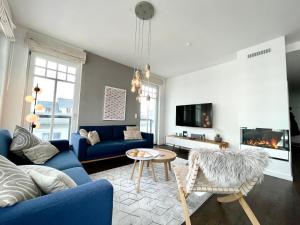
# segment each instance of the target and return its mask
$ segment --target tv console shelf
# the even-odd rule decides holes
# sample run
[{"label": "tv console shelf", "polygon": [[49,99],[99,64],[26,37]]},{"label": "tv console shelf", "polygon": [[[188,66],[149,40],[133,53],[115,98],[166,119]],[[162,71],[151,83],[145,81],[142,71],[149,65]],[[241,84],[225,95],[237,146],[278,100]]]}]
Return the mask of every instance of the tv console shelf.
[{"label": "tv console shelf", "polygon": [[218,142],[211,140],[206,139],[204,140],[198,139],[194,139],[187,137],[182,137],[174,135],[168,135],[170,136],[166,136],[166,144],[174,147],[177,146],[182,147],[187,149],[200,148],[215,148],[217,147],[221,149],[225,149],[229,147],[229,143],[227,142]]}]

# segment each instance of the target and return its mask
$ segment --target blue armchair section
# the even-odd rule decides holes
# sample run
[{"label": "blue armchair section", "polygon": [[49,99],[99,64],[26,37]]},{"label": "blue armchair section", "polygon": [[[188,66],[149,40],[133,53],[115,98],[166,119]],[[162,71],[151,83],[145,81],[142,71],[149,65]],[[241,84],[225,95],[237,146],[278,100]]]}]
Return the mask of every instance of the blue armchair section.
[{"label": "blue armchair section", "polygon": [[74,151],[80,161],[94,160],[104,158],[116,156],[120,155],[124,155],[127,150],[134,148],[153,148],[153,134],[141,132],[143,139],[141,140],[124,140],[124,135],[123,131],[126,130],[126,125],[114,125],[112,126],[80,126],[79,129],[84,129],[88,131],[92,131],[96,130],[98,132],[101,141],[93,146],[87,143],[87,139],[81,136],[78,132],[72,134],[71,139],[71,143]]},{"label": "blue armchair section", "polygon": [[[0,208],[0,224],[3,225],[63,225],[80,225],[84,224],[95,225],[112,225],[113,191],[113,187],[108,181],[103,179],[93,182],[81,165],[73,151],[69,150],[69,142],[66,140],[51,141],[61,152],[46,162],[45,165],[58,169],[69,175],[75,181],[78,186],[74,188],[28,200],[21,202],[9,207],[4,208]],[[14,162],[10,156],[9,152],[9,148],[11,141],[11,136],[7,130],[0,129],[0,154],[8,158]]]}]

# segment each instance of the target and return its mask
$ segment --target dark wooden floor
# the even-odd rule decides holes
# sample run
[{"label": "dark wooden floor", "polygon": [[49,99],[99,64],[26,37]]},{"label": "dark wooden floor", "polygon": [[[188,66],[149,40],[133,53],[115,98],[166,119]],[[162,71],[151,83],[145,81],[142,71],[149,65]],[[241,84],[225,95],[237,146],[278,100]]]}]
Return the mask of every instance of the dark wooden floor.
[{"label": "dark wooden floor", "polygon": [[[293,151],[293,164],[294,182],[287,181],[269,176],[265,176],[263,183],[255,186],[255,187],[246,198],[246,200],[262,225],[300,225],[300,149]],[[191,221],[193,225],[252,225],[240,206],[237,202],[225,204],[220,204],[216,202],[217,195],[214,195],[199,208],[191,217]],[[125,157],[108,160],[87,164],[84,166],[88,173],[93,173],[125,165],[132,163],[133,162]],[[180,158],[188,159],[188,151],[181,149],[174,149]],[[165,148],[171,148],[167,146],[162,146]]]}]

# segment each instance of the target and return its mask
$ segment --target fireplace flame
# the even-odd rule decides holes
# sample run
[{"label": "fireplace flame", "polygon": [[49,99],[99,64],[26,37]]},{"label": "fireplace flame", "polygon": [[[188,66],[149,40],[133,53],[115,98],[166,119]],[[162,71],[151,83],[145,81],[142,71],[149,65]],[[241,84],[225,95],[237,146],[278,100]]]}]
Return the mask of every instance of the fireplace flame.
[{"label": "fireplace flame", "polygon": [[246,141],[248,142],[245,142],[249,145],[260,146],[272,147],[270,148],[278,149],[278,140],[274,138],[270,139],[272,140],[264,140],[250,139]]}]

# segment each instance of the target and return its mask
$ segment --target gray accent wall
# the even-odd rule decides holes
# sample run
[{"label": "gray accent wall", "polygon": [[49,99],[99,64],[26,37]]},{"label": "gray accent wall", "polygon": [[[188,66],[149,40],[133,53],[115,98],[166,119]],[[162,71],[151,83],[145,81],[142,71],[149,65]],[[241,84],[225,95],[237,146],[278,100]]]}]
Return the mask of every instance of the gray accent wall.
[{"label": "gray accent wall", "polygon": [[[82,70],[81,87],[78,121],[78,125],[114,125],[133,124],[137,124],[139,120],[135,119],[135,114],[139,112],[139,104],[136,100],[136,95],[130,91],[130,84],[132,77],[133,69],[131,68],[113,61],[91,53],[87,51],[87,62],[83,66]],[[104,94],[105,86],[109,86],[117,88],[125,89],[127,90],[126,97],[126,117],[125,121],[103,121]]]}]

